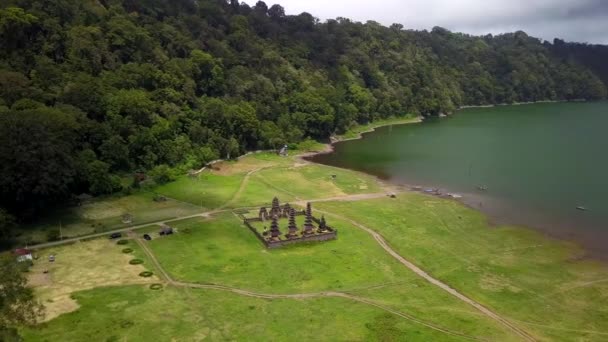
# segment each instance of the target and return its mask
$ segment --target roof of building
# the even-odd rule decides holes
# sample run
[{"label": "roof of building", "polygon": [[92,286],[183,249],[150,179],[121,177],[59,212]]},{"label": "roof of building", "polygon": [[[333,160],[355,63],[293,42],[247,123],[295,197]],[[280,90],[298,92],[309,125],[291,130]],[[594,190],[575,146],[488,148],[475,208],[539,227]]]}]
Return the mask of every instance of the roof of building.
[{"label": "roof of building", "polygon": [[18,248],[13,251],[13,255],[14,254],[18,256],[21,256],[31,254],[32,252],[31,250],[23,248]]}]

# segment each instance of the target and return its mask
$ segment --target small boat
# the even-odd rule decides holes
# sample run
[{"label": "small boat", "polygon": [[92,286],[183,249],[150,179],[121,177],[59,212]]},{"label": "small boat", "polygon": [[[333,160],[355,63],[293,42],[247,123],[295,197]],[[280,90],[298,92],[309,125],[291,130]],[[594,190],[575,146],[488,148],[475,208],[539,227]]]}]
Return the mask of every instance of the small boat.
[{"label": "small boat", "polygon": [[586,207],[582,206],[577,206],[576,209],[582,211],[587,211],[588,209]]},{"label": "small boat", "polygon": [[487,191],[487,187],[485,186],[478,186],[477,189],[481,191]]}]

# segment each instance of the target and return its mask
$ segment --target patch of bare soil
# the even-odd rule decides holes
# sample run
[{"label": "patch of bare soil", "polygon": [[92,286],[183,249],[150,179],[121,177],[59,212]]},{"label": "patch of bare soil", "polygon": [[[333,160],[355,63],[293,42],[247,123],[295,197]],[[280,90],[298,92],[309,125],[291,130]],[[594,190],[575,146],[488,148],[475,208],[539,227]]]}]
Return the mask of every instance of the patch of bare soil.
[{"label": "patch of bare soil", "polygon": [[[75,292],[102,286],[114,286],[132,284],[141,284],[158,282],[158,278],[154,276],[147,278],[140,277],[139,273],[147,269],[141,265],[130,265],[129,260],[133,259],[134,255],[122,253],[123,246],[116,245],[114,241],[109,241],[104,238],[65,246],[46,249],[41,251],[28,276],[28,284],[33,287],[38,298],[46,308],[46,321],[65,313],[78,309],[78,303],[69,296]],[[49,262],[48,258],[50,254],[55,255],[55,262]]]}]

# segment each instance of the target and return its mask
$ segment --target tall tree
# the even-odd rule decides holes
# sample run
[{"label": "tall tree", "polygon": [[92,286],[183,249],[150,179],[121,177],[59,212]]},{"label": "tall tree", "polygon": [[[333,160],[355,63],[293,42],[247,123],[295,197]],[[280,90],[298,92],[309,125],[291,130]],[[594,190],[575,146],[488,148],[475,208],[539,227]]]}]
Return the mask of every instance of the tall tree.
[{"label": "tall tree", "polygon": [[17,326],[34,324],[44,316],[44,310],[42,305],[36,301],[32,289],[27,286],[27,280],[14,258],[8,255],[0,255],[0,296],[0,341],[16,341],[20,340],[16,329]]}]

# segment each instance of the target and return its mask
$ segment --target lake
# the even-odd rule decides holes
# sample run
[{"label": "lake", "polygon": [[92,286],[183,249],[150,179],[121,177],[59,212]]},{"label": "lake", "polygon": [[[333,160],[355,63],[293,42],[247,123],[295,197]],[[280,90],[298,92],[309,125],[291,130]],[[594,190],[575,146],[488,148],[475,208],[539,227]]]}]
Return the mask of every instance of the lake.
[{"label": "lake", "polygon": [[[382,127],[360,139],[336,144],[333,153],[312,157],[315,162],[362,171],[396,183],[434,187],[463,195],[463,202],[487,213],[495,223],[516,224],[537,228],[557,237],[577,240],[596,256],[608,256],[608,121],[608,102],[592,102],[587,103],[550,103],[465,109],[448,118],[432,120],[417,124]],[[587,211],[577,210],[579,206],[586,207]]]}]

